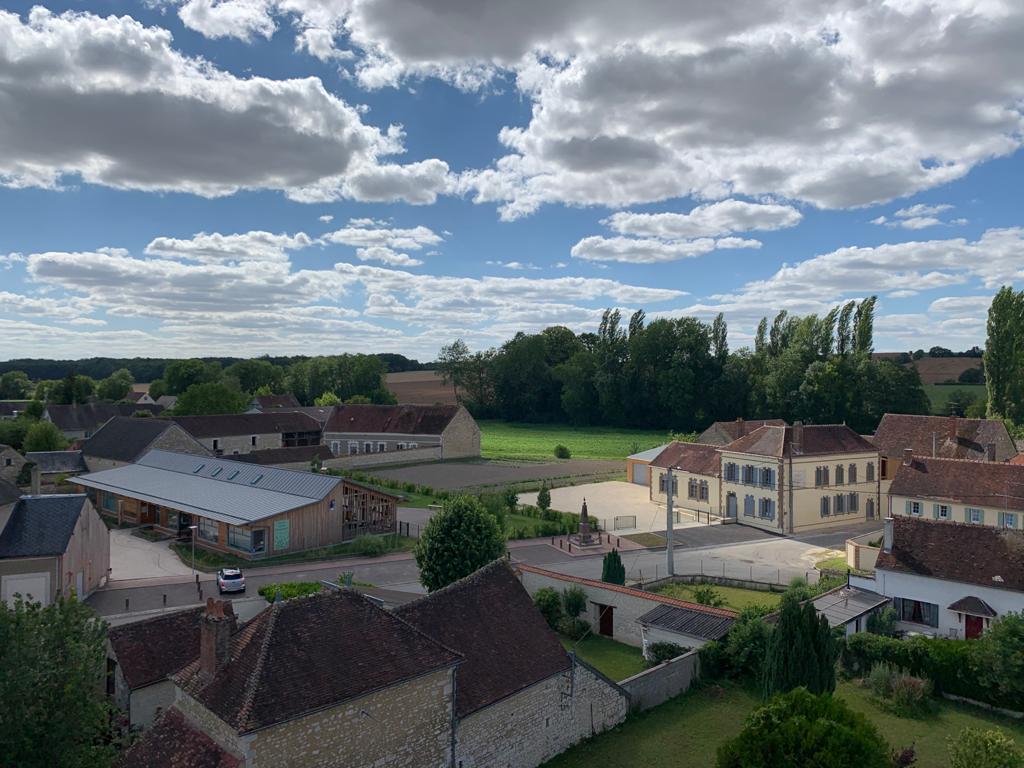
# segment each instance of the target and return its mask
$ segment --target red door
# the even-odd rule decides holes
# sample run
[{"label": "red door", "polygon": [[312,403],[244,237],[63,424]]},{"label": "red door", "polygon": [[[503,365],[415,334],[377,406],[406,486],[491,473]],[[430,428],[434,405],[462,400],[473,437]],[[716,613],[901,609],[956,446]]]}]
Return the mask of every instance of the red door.
[{"label": "red door", "polygon": [[613,637],[613,607],[609,606],[599,605],[599,633],[604,636]]},{"label": "red door", "polygon": [[980,617],[969,615],[965,615],[965,631],[967,639],[972,639],[979,638],[983,632],[983,619]]}]

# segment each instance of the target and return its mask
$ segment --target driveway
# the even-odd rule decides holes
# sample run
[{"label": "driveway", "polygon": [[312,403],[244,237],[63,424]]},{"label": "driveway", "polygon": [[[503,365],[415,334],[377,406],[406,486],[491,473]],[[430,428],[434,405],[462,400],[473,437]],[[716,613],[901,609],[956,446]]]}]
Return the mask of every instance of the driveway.
[{"label": "driveway", "polygon": [[111,581],[172,576],[187,576],[192,574],[191,568],[180,560],[169,547],[169,541],[151,542],[139,537],[131,535],[131,531],[126,529],[110,530],[110,545]]}]

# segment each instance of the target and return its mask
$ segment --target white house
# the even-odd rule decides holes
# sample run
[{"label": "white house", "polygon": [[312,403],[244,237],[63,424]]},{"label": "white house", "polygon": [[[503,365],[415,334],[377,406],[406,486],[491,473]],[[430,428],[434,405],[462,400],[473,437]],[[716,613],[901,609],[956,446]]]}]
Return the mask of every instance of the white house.
[{"label": "white house", "polygon": [[898,629],[931,635],[970,639],[978,637],[991,625],[992,620],[1006,613],[1024,611],[1024,532],[965,523],[918,519],[913,516],[886,519],[882,550],[879,554],[874,577],[850,576],[851,586],[872,591],[891,599],[899,617]]}]

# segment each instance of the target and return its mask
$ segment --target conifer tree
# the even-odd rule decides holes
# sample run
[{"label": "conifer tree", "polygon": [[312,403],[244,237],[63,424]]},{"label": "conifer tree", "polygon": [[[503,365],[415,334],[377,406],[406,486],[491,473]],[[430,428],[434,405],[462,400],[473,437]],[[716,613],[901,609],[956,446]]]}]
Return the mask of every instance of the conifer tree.
[{"label": "conifer tree", "polygon": [[602,582],[623,585],[625,582],[625,569],[618,551],[614,549],[605,555],[603,560],[602,575]]}]

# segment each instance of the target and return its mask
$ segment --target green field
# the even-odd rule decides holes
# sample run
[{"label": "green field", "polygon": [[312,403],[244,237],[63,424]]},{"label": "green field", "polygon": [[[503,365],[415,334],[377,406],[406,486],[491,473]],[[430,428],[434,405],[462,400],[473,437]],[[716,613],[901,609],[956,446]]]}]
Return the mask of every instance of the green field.
[{"label": "green field", "polygon": [[[654,709],[630,719],[623,725],[570,750],[546,764],[547,768],[589,768],[594,765],[617,766],[634,765],[649,768],[712,768],[718,745],[738,734],[746,718],[760,703],[759,697],[748,689],[733,685],[726,687],[711,685],[693,690]],[[835,693],[846,700],[852,709],[866,714],[893,748],[915,744],[919,768],[943,768],[949,765],[945,739],[969,726],[986,729],[1001,728],[1020,744],[1024,744],[1024,724],[989,714],[980,709],[942,701],[933,716],[922,719],[898,718],[882,710],[871,701],[870,694],[855,682],[840,682]]]},{"label": "green field", "polygon": [[640,649],[610,639],[599,635],[590,634],[578,643],[563,637],[562,644],[568,650],[574,650],[579,657],[613,680],[620,681],[639,673],[647,668]]},{"label": "green field", "polygon": [[639,430],[598,427],[574,427],[563,425],[514,423],[482,419],[479,423],[482,434],[482,454],[485,459],[521,459],[542,460],[553,459],[555,445],[562,444],[569,448],[573,459],[622,459],[631,454],[669,442],[669,433],[662,431]]},{"label": "green field", "polygon": [[[753,605],[763,605],[774,609],[782,599],[782,593],[746,589],[726,586],[710,585],[725,602],[725,607],[738,611]],[[695,602],[693,594],[693,585],[676,583],[656,589],[655,592],[686,601]]]},{"label": "green field", "polygon": [[953,392],[960,391],[973,394],[983,403],[987,398],[987,389],[985,385],[970,385],[958,384],[954,385],[932,384],[923,386],[930,401],[933,414],[945,415],[949,414],[948,402]]}]

